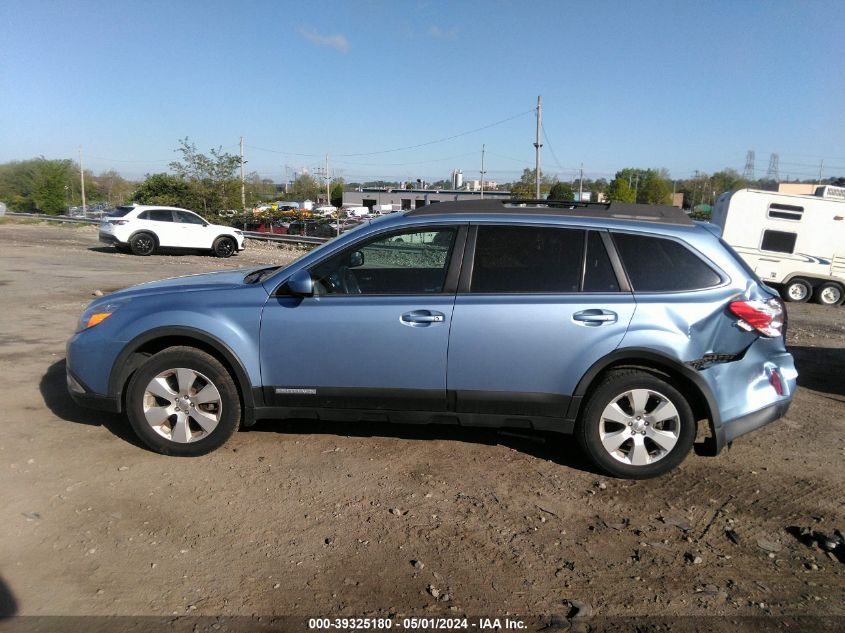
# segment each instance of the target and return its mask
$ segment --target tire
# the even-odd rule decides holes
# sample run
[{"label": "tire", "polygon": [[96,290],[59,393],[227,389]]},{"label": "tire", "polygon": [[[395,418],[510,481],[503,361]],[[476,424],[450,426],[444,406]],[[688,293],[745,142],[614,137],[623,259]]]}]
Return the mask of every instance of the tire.
[{"label": "tire", "polygon": [[680,464],[692,448],[696,434],[696,422],[687,400],[673,385],[661,378],[641,370],[616,370],[608,373],[592,394],[576,424],[575,433],[582,450],[599,469],[612,476],[629,479],[646,479],[666,473]]},{"label": "tire", "polygon": [[206,454],[222,446],[238,428],[241,422],[242,412],[238,390],[231,375],[217,359],[206,353],[191,347],[171,347],[151,357],[131,376],[126,395],[126,410],[131,426],[140,439],[153,450],[162,454],[178,456],[198,456]]},{"label": "tire", "polygon": [[845,291],[840,283],[832,282],[825,282],[819,286],[816,290],[814,298],[815,302],[822,305],[834,307],[842,304],[845,299]]},{"label": "tire", "polygon": [[227,258],[234,254],[237,249],[237,244],[231,237],[221,236],[214,241],[212,248],[213,253],[216,257]]},{"label": "tire", "polygon": [[812,294],[812,286],[808,281],[797,276],[784,285],[782,294],[786,302],[790,302],[803,303],[809,300]]},{"label": "tire", "polygon": [[129,241],[129,247],[133,254],[140,256],[148,256],[154,253],[156,249],[156,241],[154,236],[149,233],[143,232],[132,236]]}]

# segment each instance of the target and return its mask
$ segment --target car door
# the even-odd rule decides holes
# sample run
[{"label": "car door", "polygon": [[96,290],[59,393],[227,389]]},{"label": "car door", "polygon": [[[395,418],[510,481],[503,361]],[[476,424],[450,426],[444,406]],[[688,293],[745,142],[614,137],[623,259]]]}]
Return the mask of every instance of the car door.
[{"label": "car door", "polygon": [[176,210],[174,213],[176,221],[174,228],[177,232],[178,246],[186,248],[190,248],[207,249],[211,248],[214,236],[209,229],[209,224],[199,216],[188,211]]},{"label": "car door", "polygon": [[622,340],[636,306],[624,280],[618,279],[599,231],[549,226],[496,225],[472,226],[452,321],[449,350],[447,387],[458,412],[555,418],[564,417],[577,383],[592,364],[615,349]]},{"label": "car door", "polygon": [[177,245],[177,233],[175,229],[175,224],[173,220],[173,212],[169,209],[151,209],[143,213],[145,224],[144,228],[150,230],[155,233],[159,246],[166,247],[172,247]]},{"label": "car door", "polygon": [[440,225],[436,227],[410,228],[362,238],[359,242],[309,267],[315,288],[314,297],[291,296],[282,285],[267,303],[262,316],[260,353],[265,402],[274,406],[332,409],[363,409],[379,411],[444,411],[446,407],[446,368],[449,332],[466,229],[465,225]]}]

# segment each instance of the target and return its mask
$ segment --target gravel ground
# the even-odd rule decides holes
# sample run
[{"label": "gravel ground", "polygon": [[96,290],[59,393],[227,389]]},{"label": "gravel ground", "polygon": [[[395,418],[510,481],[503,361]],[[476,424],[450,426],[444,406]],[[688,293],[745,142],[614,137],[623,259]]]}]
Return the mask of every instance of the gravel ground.
[{"label": "gravel ground", "polygon": [[265,421],[233,438],[223,449],[199,459],[167,458],[140,447],[122,417],[79,409],[69,400],[64,387],[64,345],[91,295],[166,276],[292,260],[303,252],[252,241],[245,252],[226,261],[200,255],[130,256],[98,245],[95,228],[8,223],[0,224],[0,343],[0,473],[0,615],[228,615],[371,616],[492,614],[571,615],[574,600],[597,616],[832,616],[837,624],[845,614],[845,546],[826,553],[815,538],[845,529],[845,310],[790,304],[788,341],[800,367],[799,388],[787,418],[741,439],[715,459],[691,455],[679,469],[657,480],[634,482],[598,477],[567,442],[534,436],[455,428]]}]

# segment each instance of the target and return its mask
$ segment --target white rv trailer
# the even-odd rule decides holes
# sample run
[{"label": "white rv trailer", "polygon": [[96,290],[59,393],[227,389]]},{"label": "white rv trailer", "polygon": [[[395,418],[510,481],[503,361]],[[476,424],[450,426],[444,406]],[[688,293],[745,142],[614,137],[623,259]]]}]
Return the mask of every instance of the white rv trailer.
[{"label": "white rv trailer", "polygon": [[816,195],[793,195],[747,189],[722,194],[716,202],[711,221],[722,228],[722,237],[741,256],[764,282],[779,285],[786,301],[804,302],[813,297],[816,302],[831,306],[840,305],[845,297],[845,188],[825,186],[817,188]]}]

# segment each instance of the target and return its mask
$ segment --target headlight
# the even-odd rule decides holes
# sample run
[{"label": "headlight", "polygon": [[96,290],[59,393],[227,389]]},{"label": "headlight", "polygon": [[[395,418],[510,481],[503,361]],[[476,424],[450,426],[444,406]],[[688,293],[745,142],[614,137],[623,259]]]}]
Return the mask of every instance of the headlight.
[{"label": "headlight", "polygon": [[81,316],[77,326],[77,332],[93,327],[104,321],[114,314],[118,309],[128,301],[128,300],[106,302],[90,306],[85,310]]},{"label": "headlight", "polygon": [[240,230],[235,229],[234,232],[237,235],[243,235],[243,232]]}]

